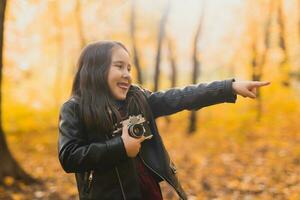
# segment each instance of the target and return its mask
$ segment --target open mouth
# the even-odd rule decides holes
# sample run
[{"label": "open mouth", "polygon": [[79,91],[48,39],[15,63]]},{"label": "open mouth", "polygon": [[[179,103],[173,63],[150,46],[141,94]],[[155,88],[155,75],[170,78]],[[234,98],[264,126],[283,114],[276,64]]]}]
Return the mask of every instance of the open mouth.
[{"label": "open mouth", "polygon": [[123,90],[127,90],[129,88],[130,84],[122,82],[118,82],[120,83],[117,83],[117,86]]}]

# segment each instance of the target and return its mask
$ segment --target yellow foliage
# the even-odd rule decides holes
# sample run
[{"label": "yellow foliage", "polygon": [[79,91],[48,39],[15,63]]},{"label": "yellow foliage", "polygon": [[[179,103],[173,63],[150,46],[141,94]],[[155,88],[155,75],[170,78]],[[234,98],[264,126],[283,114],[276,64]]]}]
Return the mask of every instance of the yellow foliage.
[{"label": "yellow foliage", "polygon": [[13,185],[15,181],[13,177],[9,176],[6,176],[4,179],[4,184],[7,186],[12,186]]}]

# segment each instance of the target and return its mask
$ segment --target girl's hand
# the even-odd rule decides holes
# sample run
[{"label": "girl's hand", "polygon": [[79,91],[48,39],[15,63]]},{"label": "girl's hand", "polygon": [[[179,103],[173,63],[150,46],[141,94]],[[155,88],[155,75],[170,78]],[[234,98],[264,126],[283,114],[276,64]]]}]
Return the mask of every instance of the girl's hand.
[{"label": "girl's hand", "polygon": [[145,139],[145,137],[143,135],[142,137],[137,139],[130,136],[128,132],[128,124],[124,124],[123,122],[122,136],[121,136],[123,140],[124,146],[125,146],[126,152],[128,156],[133,158],[134,157],[138,154],[139,151],[141,146],[141,141],[142,143]]},{"label": "girl's hand", "polygon": [[257,90],[258,86],[259,87],[265,86],[270,84],[270,82],[268,81],[236,81],[232,83],[232,87],[235,93],[244,97],[256,98]]}]

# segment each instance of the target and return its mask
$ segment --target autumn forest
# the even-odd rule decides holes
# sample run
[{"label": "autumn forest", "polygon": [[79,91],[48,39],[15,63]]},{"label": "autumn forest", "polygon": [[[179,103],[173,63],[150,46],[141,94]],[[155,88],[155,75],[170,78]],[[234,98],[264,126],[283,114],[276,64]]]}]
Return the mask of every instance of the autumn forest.
[{"label": "autumn forest", "polygon": [[[177,170],[177,175],[189,199],[193,200],[204,199],[229,199],[266,200],[281,199],[300,200],[300,132],[299,119],[300,113],[300,0],[144,0],[0,0],[0,181],[0,200],[79,200],[74,174],[64,172],[59,162],[57,149],[58,133],[58,116],[61,105],[70,97],[72,84],[76,69],[76,62],[83,48],[89,43],[102,40],[112,40],[121,41],[130,51],[133,82],[153,91],[158,91],[197,83],[234,78],[238,80],[271,81],[271,85],[265,88],[260,88],[255,99],[245,98],[238,96],[235,104],[224,103],[203,108],[197,111],[184,111],[165,117],[161,117],[156,120],[163,141]],[[160,182],[164,199],[178,199],[176,193],[166,182]]]}]

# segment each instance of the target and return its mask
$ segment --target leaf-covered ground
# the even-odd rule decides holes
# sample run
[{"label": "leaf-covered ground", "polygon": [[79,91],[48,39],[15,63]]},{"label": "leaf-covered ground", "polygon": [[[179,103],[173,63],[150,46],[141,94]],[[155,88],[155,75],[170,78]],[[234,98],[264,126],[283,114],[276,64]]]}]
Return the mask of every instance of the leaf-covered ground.
[{"label": "leaf-covered ground", "polygon": [[[258,199],[268,200],[279,199],[300,199],[300,153],[299,102],[292,99],[285,100],[279,99],[262,107],[263,114],[260,122],[256,121],[256,102],[244,101],[240,99],[238,104],[231,105],[227,104],[203,109],[198,112],[197,132],[193,135],[188,135],[186,132],[189,113],[185,112],[172,116],[169,125],[165,118],[158,119],[158,124],[165,144],[177,168],[179,178],[190,199],[243,199],[247,200]],[[28,172],[43,183],[29,186],[24,184],[9,177],[5,179],[6,187],[0,187],[0,200],[32,200],[36,199],[63,200],[78,199],[76,186],[73,175],[64,173],[57,160],[57,129],[51,130],[8,134],[8,142],[14,155],[24,168]],[[177,199],[169,184],[162,183],[164,199]]]}]

